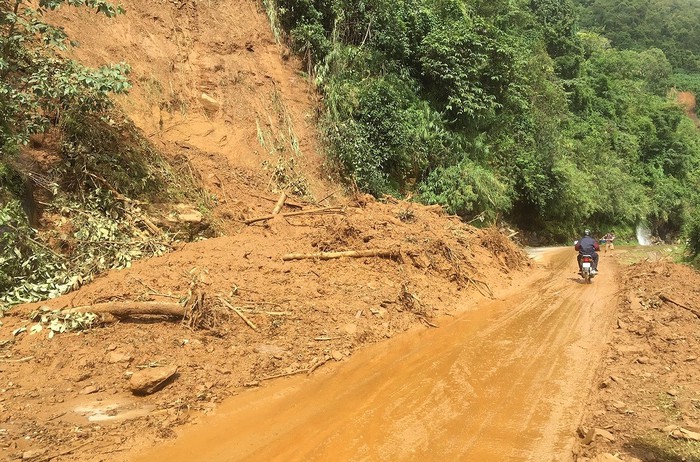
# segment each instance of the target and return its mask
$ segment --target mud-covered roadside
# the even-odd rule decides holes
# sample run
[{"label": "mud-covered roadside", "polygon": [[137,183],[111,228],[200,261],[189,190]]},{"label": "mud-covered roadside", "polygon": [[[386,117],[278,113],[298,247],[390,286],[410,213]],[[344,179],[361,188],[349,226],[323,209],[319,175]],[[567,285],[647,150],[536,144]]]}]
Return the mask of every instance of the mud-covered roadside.
[{"label": "mud-covered roadside", "polygon": [[591,403],[580,430],[580,442],[577,461],[595,460],[602,454],[614,454],[621,460],[663,461],[674,462],[700,460],[700,364],[700,274],[689,267],[654,258],[645,258],[642,262],[627,267],[621,280],[623,291],[617,315],[617,324],[600,370],[599,378],[592,393]]},{"label": "mud-covered roadside", "polygon": [[[382,341],[412,327],[435,328],[443,315],[453,313],[464,299],[488,297],[493,286],[504,285],[528,264],[525,255],[497,230],[477,230],[435,208],[391,200],[385,204],[365,197],[339,214],[280,218],[246,227],[241,234],[194,243],[165,256],[138,263],[128,270],[112,272],[79,291],[44,304],[54,309],[126,301],[165,303],[203,293],[207,322],[191,328],[192,323],[145,317],[106,321],[102,326],[81,332],[59,334],[49,338],[47,329],[31,334],[34,323],[26,315],[39,305],[14,308],[1,322],[0,333],[0,460],[116,460],[137,436],[155,442],[175,436],[172,429],[213,408],[226,397],[285,375],[311,374],[329,361],[342,361],[363,345]],[[133,393],[133,377],[148,371],[161,371],[174,367],[177,372],[154,393],[139,397]],[[286,253],[389,250],[393,256],[282,261]]]}]

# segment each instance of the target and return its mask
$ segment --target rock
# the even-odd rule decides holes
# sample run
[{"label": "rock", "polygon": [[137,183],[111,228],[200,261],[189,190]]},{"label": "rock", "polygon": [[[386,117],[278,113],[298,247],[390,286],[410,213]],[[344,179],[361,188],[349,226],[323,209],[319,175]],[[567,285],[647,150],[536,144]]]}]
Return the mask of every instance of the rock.
[{"label": "rock", "polygon": [[113,364],[123,362],[127,362],[131,361],[132,357],[129,354],[116,352],[117,351],[113,351],[108,354],[107,359],[109,363]]},{"label": "rock", "polygon": [[133,394],[142,395],[152,394],[163,386],[170,378],[174,376],[177,371],[177,366],[173,365],[173,366],[150,368],[135,372],[131,377],[129,386]]},{"label": "rock", "polygon": [[611,403],[613,407],[619,410],[620,409],[622,409],[626,407],[626,405],[624,402],[617,400],[615,400]]},{"label": "rock", "polygon": [[82,372],[76,376],[74,380],[77,382],[81,382],[86,380],[90,378],[92,376],[91,372],[89,372],[85,371],[87,372]]},{"label": "rock", "polygon": [[684,439],[694,441],[700,441],[700,433],[694,432],[684,428],[680,427],[675,427],[677,428],[670,432],[670,436],[676,439]]},{"label": "rock", "polygon": [[203,92],[200,97],[200,101],[205,110],[212,112],[216,112],[219,110],[220,106],[219,102],[215,99]]},{"label": "rock", "polygon": [[22,453],[22,460],[31,460],[36,459],[46,454],[47,450],[45,449],[41,449],[39,450],[29,450]]},{"label": "rock", "polygon": [[350,335],[355,335],[357,332],[357,325],[353,323],[351,323],[344,325],[341,329],[341,330]]},{"label": "rock", "polygon": [[646,356],[641,356],[634,360],[640,364],[649,364],[650,362],[650,358]]},{"label": "rock", "polygon": [[615,456],[609,453],[604,453],[597,455],[593,460],[592,458],[591,462],[622,462],[622,460]]},{"label": "rock", "polygon": [[177,218],[179,222],[186,223],[201,223],[203,219],[203,214],[198,211],[192,210],[187,213],[180,213]]},{"label": "rock", "polygon": [[94,385],[90,385],[85,387],[79,392],[79,394],[84,395],[91,394],[95,393],[99,391],[99,387]]},{"label": "rock", "polygon": [[673,389],[667,391],[667,394],[674,397],[678,395],[678,391]]},{"label": "rock", "polygon": [[593,442],[597,436],[599,436],[611,442],[615,441],[615,437],[609,432],[605,430],[597,428],[591,428],[586,435],[582,443],[582,444],[586,445]]},{"label": "rock", "polygon": [[331,353],[332,358],[337,361],[341,361],[342,360],[344,356],[343,355],[340,351],[334,350]]},{"label": "rock", "polygon": [[610,378],[611,380],[620,385],[624,385],[624,380],[621,378],[617,376],[611,375]]},{"label": "rock", "polygon": [[629,353],[642,353],[644,350],[644,348],[640,346],[632,345],[616,345],[615,348],[618,352],[622,354]]}]

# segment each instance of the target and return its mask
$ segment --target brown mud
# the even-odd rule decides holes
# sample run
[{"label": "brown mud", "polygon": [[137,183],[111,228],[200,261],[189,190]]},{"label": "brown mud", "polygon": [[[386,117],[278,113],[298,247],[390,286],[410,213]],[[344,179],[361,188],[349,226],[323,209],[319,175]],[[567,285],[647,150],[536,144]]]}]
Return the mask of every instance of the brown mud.
[{"label": "brown mud", "polygon": [[[548,250],[544,261],[532,263],[497,229],[478,230],[437,209],[388,198],[347,197],[329,177],[316,131],[318,96],[290,52],[276,41],[264,12],[255,1],[122,1],[128,14],[113,21],[65,7],[52,14],[82,46],[72,54],[90,65],[126,60],[131,64],[134,89],[117,101],[148,139],[174,162],[186,163],[214,199],[210,218],[221,237],[177,246],[172,253],[106,274],[74,293],[45,304],[57,308],[126,301],[171,303],[198,293],[205,296],[206,323],[176,322],[156,317],[111,322],[90,330],[47,337],[46,332],[13,334],[14,329],[35,325],[25,316],[39,305],[13,309],[0,325],[0,460],[109,461],[160,460],[583,460],[608,451],[628,460],[695,462],[698,456],[669,454],[662,444],[676,441],[659,429],[673,423],[691,430],[697,425],[700,394],[697,375],[698,319],[686,307],[698,307],[700,279],[695,271],[660,260],[629,270],[617,265],[616,258],[603,258],[602,273],[591,286],[578,282],[572,250]],[[331,205],[342,207],[342,213],[274,219],[248,226],[243,221],[270,213],[281,190],[307,209]],[[133,373],[177,366],[177,374],[156,393],[135,397],[128,387]],[[283,261],[284,254],[360,250],[398,251],[400,257]],[[598,438],[586,445],[579,435],[594,427],[611,432],[614,442]],[[250,325],[222,299],[245,315]],[[679,304],[660,300],[662,293]]]}]

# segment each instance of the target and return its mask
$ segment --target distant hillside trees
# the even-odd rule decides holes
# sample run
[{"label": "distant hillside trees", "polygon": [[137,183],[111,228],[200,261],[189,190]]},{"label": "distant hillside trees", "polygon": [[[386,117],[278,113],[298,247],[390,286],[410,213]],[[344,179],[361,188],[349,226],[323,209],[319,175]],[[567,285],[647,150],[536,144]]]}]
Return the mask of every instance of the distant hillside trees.
[{"label": "distant hillside trees", "polygon": [[[674,82],[673,66],[681,62],[673,50],[687,50],[684,66],[690,70],[700,39],[690,43],[700,29],[686,21],[673,23],[673,30],[653,32],[665,40],[642,42],[630,31],[625,37],[641,46],[629,47],[615,46],[623,39],[608,33],[614,22],[647,10],[639,0],[624,1],[625,7],[638,4],[634,12],[608,0],[577,1],[591,22],[606,19],[611,27],[582,30],[573,0],[476,1],[446,0],[277,0],[275,5],[292,45],[309,61],[324,98],[326,110],[322,122],[329,146],[329,153],[360,188],[376,195],[416,191],[426,203],[438,203],[465,217],[502,217],[561,241],[584,226],[629,229],[644,220],[663,237],[677,236],[689,218],[697,185],[693,172],[700,160],[699,132],[666,93]],[[675,1],[691,18],[695,11],[687,2]],[[628,18],[625,27],[631,31],[634,21]],[[657,17],[657,25],[671,24]],[[673,42],[677,48],[663,48]]]}]

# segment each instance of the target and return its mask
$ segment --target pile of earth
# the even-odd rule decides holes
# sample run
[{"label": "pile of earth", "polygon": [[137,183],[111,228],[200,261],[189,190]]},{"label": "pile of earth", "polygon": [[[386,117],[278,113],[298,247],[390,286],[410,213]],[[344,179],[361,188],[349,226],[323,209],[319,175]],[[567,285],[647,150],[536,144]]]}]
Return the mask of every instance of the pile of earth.
[{"label": "pile of earth", "polygon": [[616,454],[619,459],[627,461],[697,461],[700,453],[700,381],[697,376],[700,347],[700,274],[689,267],[665,261],[657,256],[628,266],[621,281],[624,293],[617,314],[617,328],[612,332],[607,354],[601,364],[598,382],[591,395],[591,403],[580,430],[581,442],[577,460],[586,461],[601,453]]},{"label": "pile of earth", "polygon": [[[328,361],[341,361],[363,345],[384,340],[408,329],[438,327],[442,316],[456,313],[470,299],[490,296],[491,290],[504,285],[530,262],[499,229],[478,230],[445,213],[438,207],[427,207],[388,198],[382,202],[361,195],[353,203],[327,208],[323,214],[290,216],[292,207],[271,219],[244,226],[238,234],[187,244],[168,255],[136,263],[129,269],[110,272],[77,292],[40,304],[22,306],[11,310],[0,328],[0,457],[5,460],[63,455],[62,460],[114,460],[106,455],[129,446],[128,442],[143,436],[156,440],[174,436],[173,428],[199,414],[191,411],[209,411],[226,397],[284,375],[311,374]],[[198,301],[184,320],[154,316],[106,318],[97,328],[49,336],[46,324],[39,332],[27,315],[43,305],[53,310],[127,302],[171,305],[181,300]],[[138,396],[133,393],[133,377],[148,371],[177,371],[154,393]],[[379,257],[284,260],[285,254],[381,250]]]}]

